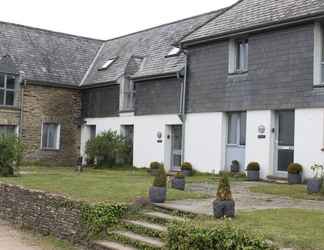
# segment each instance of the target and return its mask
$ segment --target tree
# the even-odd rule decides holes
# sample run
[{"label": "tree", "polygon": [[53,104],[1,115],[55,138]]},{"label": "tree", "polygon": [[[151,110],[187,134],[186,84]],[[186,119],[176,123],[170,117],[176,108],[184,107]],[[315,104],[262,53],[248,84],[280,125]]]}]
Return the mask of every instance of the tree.
[{"label": "tree", "polygon": [[13,176],[15,168],[18,168],[22,160],[23,151],[23,147],[21,141],[16,136],[12,135],[13,136],[0,135],[0,175],[5,177],[9,176]]}]

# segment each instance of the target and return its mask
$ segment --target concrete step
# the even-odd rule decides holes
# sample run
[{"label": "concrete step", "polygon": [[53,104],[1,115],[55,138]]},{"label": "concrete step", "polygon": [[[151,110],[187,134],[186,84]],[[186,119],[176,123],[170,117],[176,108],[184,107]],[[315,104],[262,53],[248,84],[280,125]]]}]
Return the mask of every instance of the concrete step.
[{"label": "concrete step", "polygon": [[148,212],[142,213],[146,216],[159,219],[164,220],[168,222],[174,221],[181,222],[185,221],[185,219],[181,217],[177,216],[174,216],[166,213],[154,211],[150,212]]},{"label": "concrete step", "polygon": [[167,227],[156,224],[146,222],[142,221],[130,220],[124,220],[123,222],[127,224],[131,224],[137,226],[143,227],[151,230],[155,230],[161,232],[167,232]]},{"label": "concrete step", "polygon": [[143,248],[148,249],[160,249],[164,247],[165,245],[163,242],[156,238],[149,237],[140,235],[129,231],[123,231],[117,230],[119,231],[113,231],[112,234],[116,236],[119,240],[119,241],[127,243],[135,246],[141,249]]},{"label": "concrete step", "polygon": [[112,241],[107,241],[104,240],[100,241],[95,241],[93,244],[92,249],[97,250],[138,250],[138,249],[133,247],[127,246],[123,244]]},{"label": "concrete step", "polygon": [[280,177],[270,175],[268,176],[267,177],[267,181],[273,183],[283,184],[287,184],[288,182],[288,178]]}]

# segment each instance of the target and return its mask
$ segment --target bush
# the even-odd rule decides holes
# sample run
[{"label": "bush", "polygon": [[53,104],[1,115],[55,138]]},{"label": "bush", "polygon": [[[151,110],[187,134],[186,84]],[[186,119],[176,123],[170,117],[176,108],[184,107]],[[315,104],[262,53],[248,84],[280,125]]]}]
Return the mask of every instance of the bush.
[{"label": "bush", "polygon": [[153,182],[153,186],[158,187],[166,187],[167,182],[167,178],[165,170],[163,164],[161,164],[159,169],[155,177]]},{"label": "bush", "polygon": [[151,162],[150,165],[150,169],[152,170],[156,170],[160,168],[161,164],[162,163],[156,162]]},{"label": "bush", "polygon": [[260,170],[260,166],[258,162],[250,162],[247,166],[247,170],[250,171],[258,171]]},{"label": "bush", "polygon": [[229,178],[227,174],[223,175],[222,175],[219,181],[219,183],[216,196],[217,198],[217,200],[225,201],[226,200],[232,200],[232,194],[230,189],[230,185]]},{"label": "bush", "polygon": [[252,250],[274,250],[278,248],[272,246],[262,237],[258,235],[253,235],[226,223],[224,224],[218,224],[217,226],[210,228],[206,228],[198,227],[187,222],[182,222],[178,223],[173,223],[169,225],[168,230],[167,239],[168,249],[173,250],[212,250],[216,249],[227,250],[235,250],[239,249]]},{"label": "bush", "polygon": [[127,142],[126,138],[120,135],[115,131],[109,130],[98,135],[94,138],[88,141],[86,145],[86,153],[89,159],[96,159],[97,162],[97,166],[101,167],[105,166],[112,167],[117,165],[121,162],[127,162],[129,158],[129,146]]},{"label": "bush", "polygon": [[181,164],[181,170],[187,170],[192,171],[193,169],[192,164],[188,162],[185,162]]},{"label": "bush", "polygon": [[291,163],[290,165],[289,163],[288,169],[288,173],[293,174],[300,174],[303,170],[303,169],[302,165],[301,165],[297,163]]},{"label": "bush", "polygon": [[81,211],[81,216],[82,222],[86,227],[88,232],[88,236],[93,236],[98,234],[106,230],[108,226],[115,225],[113,224],[118,224],[120,219],[126,214],[127,210],[127,204],[107,204],[99,203],[94,205],[86,204],[83,205]]},{"label": "bush", "polygon": [[6,177],[15,175],[14,174],[14,169],[19,167],[20,164],[22,160],[23,148],[23,147],[19,139],[15,136],[9,136],[1,135],[0,138],[0,175]]}]

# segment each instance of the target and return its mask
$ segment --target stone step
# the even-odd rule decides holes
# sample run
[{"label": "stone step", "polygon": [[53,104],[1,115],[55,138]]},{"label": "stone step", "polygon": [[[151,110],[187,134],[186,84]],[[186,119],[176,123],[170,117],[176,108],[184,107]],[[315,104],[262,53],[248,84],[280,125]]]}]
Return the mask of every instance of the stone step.
[{"label": "stone step", "polygon": [[161,232],[167,232],[167,227],[156,224],[146,222],[142,221],[130,220],[125,220],[122,222],[129,224],[146,228],[153,230],[155,230]]},{"label": "stone step", "polygon": [[287,184],[288,182],[288,178],[280,177],[270,175],[268,176],[267,177],[267,181],[273,183],[283,184]]},{"label": "stone step", "polygon": [[164,247],[165,245],[163,242],[156,238],[148,237],[149,236],[144,236],[128,231],[124,231],[116,230],[118,231],[113,231],[112,234],[116,236],[119,241],[129,244],[133,245],[141,249],[160,249]]},{"label": "stone step", "polygon": [[95,241],[91,249],[98,250],[138,250],[138,249],[133,247],[127,246],[123,244],[112,241],[107,241],[103,240],[101,241]]},{"label": "stone step", "polygon": [[153,218],[155,218],[167,221],[168,222],[174,221],[181,222],[185,221],[185,219],[181,217],[177,216],[174,216],[166,213],[154,211],[150,211],[152,212],[148,212],[142,213],[146,216]]}]

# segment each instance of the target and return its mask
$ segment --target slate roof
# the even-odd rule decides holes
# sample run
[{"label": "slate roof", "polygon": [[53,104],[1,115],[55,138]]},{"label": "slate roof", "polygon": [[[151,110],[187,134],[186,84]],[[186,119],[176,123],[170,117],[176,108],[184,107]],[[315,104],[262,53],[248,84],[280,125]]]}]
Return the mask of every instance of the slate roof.
[{"label": "slate roof", "polygon": [[[114,39],[106,41],[104,46],[94,63],[92,69],[87,77],[86,81],[81,86],[86,86],[96,84],[114,82],[124,74],[129,61],[132,56],[138,56],[144,58],[141,68],[133,77],[141,77],[176,72],[180,71],[184,66],[184,56],[182,55],[174,57],[165,57],[172,48],[172,44],[182,39],[185,35],[208,21],[222,12],[223,12],[223,9],[179,21],[153,28]],[[97,71],[105,62],[112,58],[118,58],[107,70]]]},{"label": "slate roof", "polygon": [[[103,42],[98,40],[49,31],[10,23],[0,22],[0,59],[9,54],[11,60],[10,64],[15,65],[15,70],[19,72],[23,71],[23,77],[28,80],[50,83],[78,86],[92,61],[99,48]],[[10,66],[4,64],[2,59],[2,68]],[[9,59],[5,57],[7,61]]]},{"label": "slate roof", "polygon": [[13,61],[10,55],[4,55],[0,60],[0,72],[3,73],[11,74],[15,75],[19,75],[19,71],[17,66]]},{"label": "slate roof", "polygon": [[185,37],[182,41],[182,43],[198,40],[208,37],[216,37],[225,34],[246,29],[257,26],[263,26],[275,23],[287,21],[297,18],[312,16],[317,14],[324,13],[324,0],[240,0],[223,14],[207,23],[207,24]]}]

